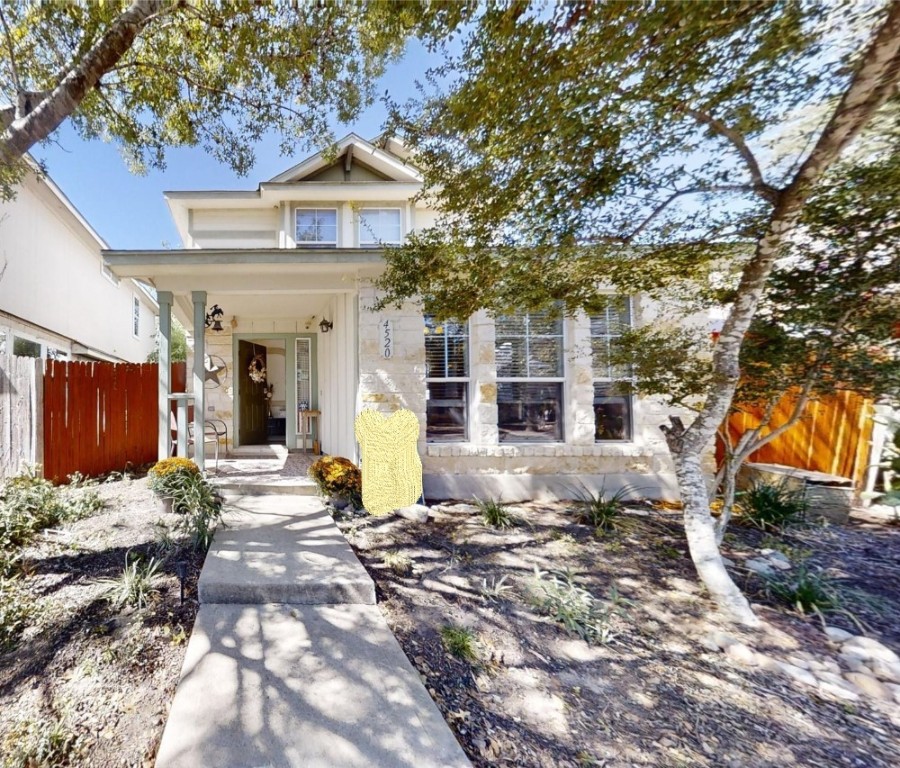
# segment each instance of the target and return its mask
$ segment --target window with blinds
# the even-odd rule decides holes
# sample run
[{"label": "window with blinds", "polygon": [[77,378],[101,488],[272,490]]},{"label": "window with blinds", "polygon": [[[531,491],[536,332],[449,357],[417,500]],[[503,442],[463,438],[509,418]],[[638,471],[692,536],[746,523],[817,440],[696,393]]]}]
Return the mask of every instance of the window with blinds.
[{"label": "window with blinds", "polygon": [[632,327],[632,305],[629,297],[610,296],[602,310],[590,316],[592,363],[594,386],[595,442],[633,440],[633,399],[631,395],[623,394],[616,388],[615,382],[628,379],[632,374],[627,368],[612,365],[610,358],[611,348],[617,338]]},{"label": "window with blinds", "polygon": [[371,246],[383,243],[390,244],[400,244],[402,239],[401,220],[401,212],[399,208],[362,208],[359,214],[359,238],[360,246]]},{"label": "window with blinds", "polygon": [[[295,342],[296,366],[296,382],[297,404],[298,411],[311,409],[312,405],[311,376],[311,340],[307,338],[297,338]],[[308,420],[301,419],[298,413],[297,435],[302,435],[303,422]]]},{"label": "window with blinds", "polygon": [[561,315],[546,311],[498,317],[495,323],[495,352],[498,382],[498,425],[500,442],[556,442],[563,440],[562,423],[562,399],[564,372],[563,341],[563,323]]},{"label": "window with blinds", "polygon": [[464,441],[468,439],[468,418],[469,344],[468,323],[455,321],[438,322],[431,316],[424,316],[426,367],[426,438],[430,442],[453,441]]}]

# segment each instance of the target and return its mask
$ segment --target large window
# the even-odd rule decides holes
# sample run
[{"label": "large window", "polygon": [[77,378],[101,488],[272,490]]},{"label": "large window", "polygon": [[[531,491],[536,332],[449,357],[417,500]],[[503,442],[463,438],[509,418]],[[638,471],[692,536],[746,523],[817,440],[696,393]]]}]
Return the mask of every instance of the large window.
[{"label": "large window", "polygon": [[610,356],[612,346],[617,338],[632,325],[631,301],[628,297],[610,297],[603,310],[590,316],[594,387],[595,441],[631,441],[633,436],[633,419],[632,396],[621,393],[614,382],[629,379],[630,371],[613,365]]},{"label": "large window", "polygon": [[400,244],[402,239],[401,224],[401,213],[399,208],[364,208],[360,210],[359,227],[359,241],[361,246],[377,245],[382,243],[393,244]]},{"label": "large window", "polygon": [[296,218],[295,235],[295,240],[297,247],[337,247],[337,209],[297,208],[295,214]]},{"label": "large window", "polygon": [[425,316],[424,321],[427,399],[426,404],[426,439],[431,442],[448,441],[464,441],[468,439],[468,384],[469,368],[468,355],[469,343],[467,323],[460,323],[456,321],[438,322],[431,316]]},{"label": "large window", "polygon": [[496,337],[495,350],[498,384],[498,425],[500,442],[554,442],[562,440],[562,396],[564,375],[562,318],[549,312],[532,312],[512,316],[498,317],[495,326]]}]

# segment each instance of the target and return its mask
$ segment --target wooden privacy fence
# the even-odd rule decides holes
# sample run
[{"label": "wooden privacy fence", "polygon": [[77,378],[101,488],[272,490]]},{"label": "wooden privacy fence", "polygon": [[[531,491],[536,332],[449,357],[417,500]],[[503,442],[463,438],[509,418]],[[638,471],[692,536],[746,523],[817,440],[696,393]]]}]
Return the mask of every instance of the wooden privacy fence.
[{"label": "wooden privacy fence", "polygon": [[[157,458],[158,410],[158,364],[47,361],[44,376],[43,429],[44,477],[60,483],[75,472],[91,476],[152,462]],[[185,390],[186,368],[184,362],[172,365],[172,389],[177,392]]]},{"label": "wooden privacy fence", "polygon": [[18,474],[26,465],[40,463],[43,458],[40,451],[42,445],[41,414],[42,360],[23,357],[10,357],[0,361],[0,478]]},{"label": "wooden privacy fence", "polygon": [[[808,403],[800,420],[783,434],[751,455],[749,462],[778,464],[852,478],[856,488],[862,487],[868,463],[874,422],[872,402],[855,393],[844,391],[818,401]],[[762,408],[742,407],[744,412],[733,414],[728,421],[729,436],[733,442],[747,430],[756,428],[762,419]],[[793,394],[783,398],[775,410],[772,425],[776,427],[786,422],[793,409],[795,401]],[[721,461],[724,455],[723,447],[719,443],[716,457]]]}]

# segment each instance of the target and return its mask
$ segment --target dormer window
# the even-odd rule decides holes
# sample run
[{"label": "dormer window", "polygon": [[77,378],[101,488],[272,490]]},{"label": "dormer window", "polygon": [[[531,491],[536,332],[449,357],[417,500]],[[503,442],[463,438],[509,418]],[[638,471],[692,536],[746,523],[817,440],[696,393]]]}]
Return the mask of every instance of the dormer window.
[{"label": "dormer window", "polygon": [[400,244],[402,239],[401,224],[401,212],[399,208],[362,208],[359,215],[359,242],[361,247],[374,246],[382,244]]},{"label": "dormer window", "polygon": [[296,213],[296,233],[295,240],[298,248],[337,248],[337,210],[332,208],[297,208]]}]

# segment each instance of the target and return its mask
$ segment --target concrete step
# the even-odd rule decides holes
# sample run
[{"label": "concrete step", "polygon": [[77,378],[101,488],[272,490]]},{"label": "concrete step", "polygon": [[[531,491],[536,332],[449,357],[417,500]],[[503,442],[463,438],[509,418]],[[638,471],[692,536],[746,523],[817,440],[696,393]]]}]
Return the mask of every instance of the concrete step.
[{"label": "concrete step", "polygon": [[246,495],[227,500],[223,518],[225,525],[217,531],[200,576],[198,590],[201,603],[253,604],[272,603],[313,604],[375,604],[375,585],[319,500],[311,497],[269,494],[257,496]]},{"label": "concrete step", "polygon": [[202,605],[186,653],[182,673],[157,757],[156,768],[334,768],[470,768],[470,763],[376,607],[360,605],[329,606],[260,606]]},{"label": "concrete step", "polygon": [[291,478],[263,479],[249,478],[242,480],[238,478],[224,476],[218,477],[212,476],[209,481],[227,498],[252,495],[277,494],[308,496],[317,496],[317,488],[315,483],[306,478]]}]

